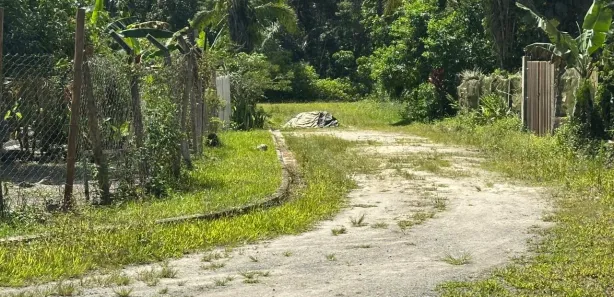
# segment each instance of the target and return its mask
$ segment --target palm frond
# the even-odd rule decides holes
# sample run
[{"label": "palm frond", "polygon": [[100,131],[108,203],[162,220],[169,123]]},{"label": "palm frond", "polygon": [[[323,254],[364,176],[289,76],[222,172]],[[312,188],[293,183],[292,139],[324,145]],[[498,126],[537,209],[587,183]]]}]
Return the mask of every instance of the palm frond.
[{"label": "palm frond", "polygon": [[196,13],[193,18],[189,23],[190,28],[198,30],[202,30],[206,27],[211,25],[217,23],[222,16],[218,11],[212,10],[204,10]]},{"label": "palm frond", "polygon": [[[254,7],[254,9],[257,19],[262,22],[262,21],[267,22],[270,24],[277,23],[286,30],[291,33],[294,33],[298,31],[298,19],[296,14],[292,7],[286,4],[282,1],[268,3]],[[267,24],[263,27],[269,27]]]}]

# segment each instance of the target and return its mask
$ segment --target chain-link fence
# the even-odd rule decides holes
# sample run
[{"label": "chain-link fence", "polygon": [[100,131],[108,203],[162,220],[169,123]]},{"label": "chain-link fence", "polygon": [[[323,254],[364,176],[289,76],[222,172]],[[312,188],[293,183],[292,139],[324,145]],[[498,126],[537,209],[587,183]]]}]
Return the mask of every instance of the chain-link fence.
[{"label": "chain-link fence", "polygon": [[57,201],[63,194],[65,178],[65,150],[69,113],[69,92],[68,83],[70,78],[69,65],[62,65],[49,56],[37,56],[5,55],[3,59],[3,77],[0,102],[0,137],[2,141],[0,175],[2,200],[6,206],[12,209],[22,209],[38,205],[52,205],[51,201]]},{"label": "chain-link fence", "polygon": [[[77,148],[76,177],[73,183],[74,199],[77,205],[92,203],[108,204],[119,199],[130,199],[144,195],[161,195],[181,178],[183,170],[192,166],[192,156],[202,153],[203,136],[210,127],[204,106],[207,89],[212,89],[211,77],[203,77],[195,54],[172,56],[170,64],[155,63],[145,64],[127,63],[131,60],[124,54],[87,57],[83,65],[83,81],[80,104],[80,118]],[[7,210],[16,211],[34,207],[52,210],[59,208],[66,181],[66,159],[73,87],[72,83],[73,73],[71,64],[56,61],[50,56],[20,56],[6,55],[3,60],[3,86],[0,101],[0,136],[2,140],[0,179],[2,183],[2,200]]]}]

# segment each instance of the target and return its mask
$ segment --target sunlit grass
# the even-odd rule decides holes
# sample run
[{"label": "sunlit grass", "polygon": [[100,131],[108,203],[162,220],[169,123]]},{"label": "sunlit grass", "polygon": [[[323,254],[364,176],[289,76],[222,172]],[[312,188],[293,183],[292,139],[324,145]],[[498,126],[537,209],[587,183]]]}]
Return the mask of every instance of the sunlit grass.
[{"label": "sunlit grass", "polygon": [[324,103],[320,102],[304,103],[264,104],[259,104],[270,116],[269,124],[273,127],[279,128],[298,113],[314,111],[329,111],[339,122],[341,127],[350,128],[381,128],[386,127],[401,121],[399,104],[385,102],[359,101],[361,102],[344,103],[338,102]]},{"label": "sunlit grass", "polygon": [[[84,221],[94,225],[105,225],[124,224],[137,221],[141,222],[183,215],[205,213],[246,204],[264,199],[275,191],[281,182],[280,165],[274,149],[263,152],[255,149],[258,144],[266,144],[273,148],[272,138],[268,131],[253,131],[251,132],[232,132],[220,134],[224,147],[212,149],[206,149],[205,156],[195,161],[195,170],[189,173],[189,177],[182,181],[185,190],[172,192],[170,196],[160,199],[153,198],[145,201],[129,201],[119,205],[108,207],[96,207],[80,209],[78,216],[71,215],[67,216],[57,215],[55,224],[74,224],[74,220]],[[13,226],[3,225],[0,229],[0,236],[16,235],[40,232],[53,227],[54,222],[44,225],[26,226],[18,224]]]},{"label": "sunlit grass", "polygon": [[[349,177],[352,172],[365,171],[373,165],[368,158],[357,155],[350,149],[356,144],[329,137],[296,138],[291,136],[286,140],[301,165],[305,186],[291,202],[275,208],[256,211],[246,215],[207,222],[203,221],[165,225],[155,225],[146,220],[129,228],[94,232],[88,222],[56,227],[52,239],[25,244],[0,246],[0,285],[16,286],[80,276],[90,271],[103,268],[114,269],[124,265],[150,263],[181,256],[188,253],[224,245],[234,245],[247,243],[284,234],[296,234],[310,229],[314,223],[337,213],[345,203],[346,193],[356,185]],[[238,180],[262,169],[251,168],[245,169],[246,173],[236,172]]]}]

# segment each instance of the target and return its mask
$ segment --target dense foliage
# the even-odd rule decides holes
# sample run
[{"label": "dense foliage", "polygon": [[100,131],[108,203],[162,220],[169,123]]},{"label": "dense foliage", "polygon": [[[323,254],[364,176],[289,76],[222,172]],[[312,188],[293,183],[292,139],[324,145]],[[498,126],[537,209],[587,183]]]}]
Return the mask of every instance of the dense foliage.
[{"label": "dense foliage", "polygon": [[[450,98],[456,98],[459,75],[463,70],[474,69],[489,73],[497,68],[512,72],[519,69],[525,46],[533,42],[548,41],[547,35],[540,31],[529,14],[516,6],[517,2],[525,4],[548,20],[557,19],[558,30],[577,36],[582,33],[579,26],[593,1],[554,1],[478,0],[456,1],[434,0],[200,0],[98,0],[104,7],[104,18],[89,30],[105,38],[104,28],[110,21],[130,17],[132,22],[162,21],[171,32],[196,30],[193,38],[206,50],[225,54],[214,63],[224,72],[240,70],[234,77],[257,77],[264,71],[263,82],[255,84],[248,79],[234,80],[247,85],[234,87],[251,103],[236,102],[248,107],[262,101],[312,100],[347,101],[358,100],[368,96],[414,104],[416,95],[428,88],[424,83],[431,83],[436,90],[436,98],[421,98],[418,106],[407,106],[406,115],[411,120],[432,120],[456,113]],[[52,53],[61,57],[71,57],[75,7],[79,5],[94,5],[94,0],[78,3],[74,0],[49,1],[43,0],[3,2],[6,11],[5,53]],[[256,69],[248,63],[259,60],[268,66]],[[253,125],[238,123],[238,127],[249,128]],[[243,60],[249,65],[236,65]],[[538,59],[540,53],[532,52]],[[111,48],[119,49],[110,42]]]}]

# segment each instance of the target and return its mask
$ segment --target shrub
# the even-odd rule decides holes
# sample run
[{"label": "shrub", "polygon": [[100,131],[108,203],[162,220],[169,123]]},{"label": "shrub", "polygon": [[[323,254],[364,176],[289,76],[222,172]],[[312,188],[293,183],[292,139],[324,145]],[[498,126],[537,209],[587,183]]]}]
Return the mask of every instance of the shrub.
[{"label": "shrub", "polygon": [[591,80],[583,80],[575,93],[576,103],[573,112],[573,116],[570,124],[579,126],[578,132],[585,137],[591,139],[602,139],[606,136],[603,123],[597,110],[594,103],[594,92]]},{"label": "shrub", "polygon": [[153,100],[148,103],[145,110],[146,128],[147,132],[143,150],[143,155],[146,161],[149,175],[146,180],[146,186],[147,192],[156,196],[165,196],[170,188],[176,186],[181,174],[181,163],[178,146],[181,142],[182,138],[181,130],[177,118],[178,106],[166,98],[159,98],[159,100]]},{"label": "shrub", "polygon": [[483,123],[492,123],[497,120],[513,115],[508,103],[502,96],[492,93],[491,94],[484,96],[480,99],[480,113],[481,119]]},{"label": "shrub", "polygon": [[291,82],[292,91],[290,96],[294,99],[298,99],[307,100],[313,99],[317,96],[315,84],[318,79],[318,75],[315,70],[314,67],[306,63],[297,63],[293,68],[293,76]]},{"label": "shrub", "polygon": [[428,122],[445,117],[452,113],[450,98],[445,93],[438,91],[434,85],[430,83],[423,83],[416,89],[410,92],[405,92],[402,99],[406,106],[401,116],[408,122]]},{"label": "shrub", "polygon": [[252,54],[240,53],[228,61],[227,66],[231,79],[233,112],[232,119],[237,129],[246,130],[257,128],[263,128],[266,117],[265,113],[256,108],[257,103],[263,99],[266,90],[286,90],[290,82],[285,80],[277,80],[273,78],[273,73],[275,73],[280,69],[268,61],[264,55],[260,54]]},{"label": "shrub", "polygon": [[315,86],[317,94],[318,99],[330,101],[350,101],[355,100],[354,93],[351,83],[345,79],[320,79],[315,81]]}]

